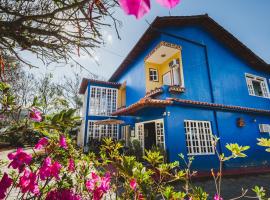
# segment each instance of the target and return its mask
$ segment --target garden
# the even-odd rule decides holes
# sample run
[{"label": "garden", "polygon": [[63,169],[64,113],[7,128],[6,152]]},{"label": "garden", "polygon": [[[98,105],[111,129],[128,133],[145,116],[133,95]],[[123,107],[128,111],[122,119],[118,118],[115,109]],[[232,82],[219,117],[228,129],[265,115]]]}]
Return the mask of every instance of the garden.
[{"label": "garden", "polygon": [[[84,51],[90,54],[89,48],[97,48],[102,39],[99,30],[106,25],[102,23],[102,17],[109,17],[116,31],[118,20],[114,18],[111,10],[119,6],[128,14],[134,15],[139,19],[150,10],[150,0],[132,1],[125,0],[115,1],[107,1],[91,0],[75,1],[71,0],[63,1],[50,0],[34,1],[19,0],[0,2],[0,11],[4,13],[0,23],[6,23],[5,27],[1,27],[1,44],[0,119],[0,139],[6,149],[10,148],[17,149],[8,154],[6,159],[2,159],[0,150],[0,199],[37,199],[56,200],[60,199],[73,200],[94,199],[92,200],[109,199],[143,200],[160,199],[175,200],[179,199],[196,200],[212,199],[217,200],[223,200],[223,163],[233,159],[245,159],[249,146],[242,146],[235,143],[227,143],[226,148],[230,151],[228,155],[220,154],[215,147],[215,152],[220,164],[220,168],[209,172],[212,177],[211,182],[215,189],[214,195],[210,195],[205,191],[203,186],[196,185],[195,179],[198,172],[192,170],[192,163],[195,157],[189,157],[179,154],[179,161],[167,163],[165,155],[159,148],[154,148],[143,153],[138,146],[138,142],[134,141],[128,152],[121,141],[114,141],[109,138],[104,138],[96,148],[86,153],[76,143],[76,130],[81,122],[78,111],[82,103],[75,92],[79,83],[72,83],[68,80],[69,85],[75,85],[67,92],[60,88],[68,88],[65,86],[54,85],[50,83],[50,75],[45,76],[41,83],[36,82],[30,92],[29,87],[18,90],[18,70],[21,64],[33,67],[18,53],[17,49],[28,50],[42,58],[44,62],[54,62],[71,59],[74,55]],[[239,195],[232,199],[268,199],[266,189],[258,184],[252,188],[239,188]],[[180,0],[157,0],[163,7],[172,8],[178,4]],[[270,139],[258,138],[257,143],[270,153]],[[21,101],[19,93],[28,96],[27,100]],[[34,77],[24,76],[23,83],[27,80],[33,81]],[[214,147],[220,139],[213,135]],[[72,97],[73,102],[67,102],[64,97]],[[75,30],[69,32],[67,26],[74,26]],[[34,89],[40,84],[40,91]],[[15,57],[16,63],[10,61]]]}]

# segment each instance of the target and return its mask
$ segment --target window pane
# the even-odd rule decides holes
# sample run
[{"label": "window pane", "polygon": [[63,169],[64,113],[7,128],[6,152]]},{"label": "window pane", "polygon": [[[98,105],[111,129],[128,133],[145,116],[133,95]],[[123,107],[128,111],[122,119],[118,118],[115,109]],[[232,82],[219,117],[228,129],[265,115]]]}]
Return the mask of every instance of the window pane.
[{"label": "window pane", "polygon": [[255,95],[259,96],[263,96],[263,94],[260,82],[258,81],[253,80],[252,82],[254,90]]}]

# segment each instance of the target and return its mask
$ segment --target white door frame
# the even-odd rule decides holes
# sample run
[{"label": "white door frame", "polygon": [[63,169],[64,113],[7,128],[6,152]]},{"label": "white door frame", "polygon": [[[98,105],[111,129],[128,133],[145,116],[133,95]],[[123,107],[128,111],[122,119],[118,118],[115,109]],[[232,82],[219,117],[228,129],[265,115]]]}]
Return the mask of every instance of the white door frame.
[{"label": "white door frame", "polygon": [[[144,152],[144,124],[148,123],[155,122],[155,127],[156,141],[157,143],[157,121],[158,123],[162,122],[163,126],[163,135],[164,139],[163,144],[164,150],[165,148],[165,135],[164,120],[165,119],[161,118],[160,119],[144,121],[143,122],[135,123],[135,136],[140,142],[143,150]],[[140,133],[142,137],[140,139],[139,135]],[[139,132],[140,130],[141,132],[141,133]]]}]

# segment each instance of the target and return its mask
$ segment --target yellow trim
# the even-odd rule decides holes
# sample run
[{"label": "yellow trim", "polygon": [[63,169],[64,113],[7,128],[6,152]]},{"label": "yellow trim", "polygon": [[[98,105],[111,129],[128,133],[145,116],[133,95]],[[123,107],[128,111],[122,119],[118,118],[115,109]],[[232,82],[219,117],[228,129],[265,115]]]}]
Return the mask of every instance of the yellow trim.
[{"label": "yellow trim", "polygon": [[[162,77],[163,75],[171,70],[169,66],[169,64],[173,59],[177,59],[178,58],[180,62],[179,61],[180,67],[180,75],[182,83],[182,85],[183,85],[182,62],[181,50],[178,50],[180,51],[176,53],[161,64],[157,64],[148,62],[145,62],[145,66],[146,82],[146,92],[148,92],[163,85],[163,81]],[[158,73],[159,76],[158,81],[150,81],[149,78],[149,68],[152,68],[157,69]]]}]

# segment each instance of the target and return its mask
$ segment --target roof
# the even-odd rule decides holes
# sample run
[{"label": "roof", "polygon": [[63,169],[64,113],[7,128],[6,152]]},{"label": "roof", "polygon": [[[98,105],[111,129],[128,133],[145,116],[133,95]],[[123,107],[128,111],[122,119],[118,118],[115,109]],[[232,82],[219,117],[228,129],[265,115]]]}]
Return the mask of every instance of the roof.
[{"label": "roof", "polygon": [[122,108],[112,113],[112,115],[131,115],[135,113],[137,111],[142,109],[146,107],[164,107],[173,103],[173,101],[169,100],[163,100],[153,99],[145,97],[145,98],[140,99],[139,101],[125,108]]},{"label": "roof", "polygon": [[120,87],[121,85],[121,83],[113,82],[104,81],[100,80],[92,79],[83,78],[83,79],[80,86],[79,90],[79,94],[84,94],[87,87],[87,85],[89,82],[93,84],[100,84],[106,86],[111,86]]},{"label": "roof", "polygon": [[128,66],[145,48],[151,41],[151,40],[161,33],[157,31],[164,27],[169,26],[176,26],[195,25],[199,25],[203,27],[215,37],[248,63],[252,66],[260,69],[265,70],[270,72],[270,65],[268,64],[258,56],[254,53],[246,46],[235,37],[216,22],[210,17],[206,14],[207,15],[183,16],[177,16],[157,17],[151,24],[130,52],[123,61],[118,68],[110,78],[109,81],[115,81],[118,77]]},{"label": "roof", "polygon": [[233,111],[238,112],[257,113],[261,114],[270,115],[270,110],[259,109],[246,107],[236,106],[232,105],[228,105],[213,103],[197,101],[183,99],[177,98],[168,98],[164,100],[161,100],[144,97],[137,102],[125,108],[122,108],[112,113],[112,115],[133,115],[138,111],[144,108],[149,107],[165,107],[169,105],[175,104],[177,105],[178,104],[188,106],[197,106],[197,107],[213,109],[218,110]]}]

